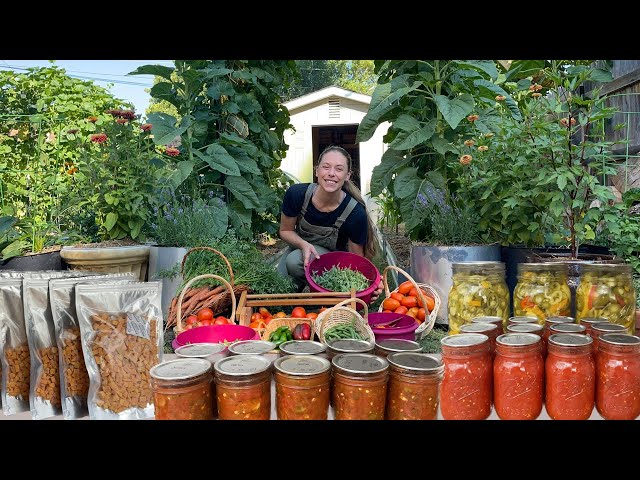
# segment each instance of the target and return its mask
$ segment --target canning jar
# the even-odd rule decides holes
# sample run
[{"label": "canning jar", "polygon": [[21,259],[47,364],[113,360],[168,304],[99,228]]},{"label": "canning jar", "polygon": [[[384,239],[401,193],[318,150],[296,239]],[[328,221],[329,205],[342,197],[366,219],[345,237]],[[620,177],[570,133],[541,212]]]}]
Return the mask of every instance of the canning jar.
[{"label": "canning jar", "polygon": [[539,321],[538,317],[532,316],[511,316],[513,317],[509,317],[507,323],[507,327],[512,324],[535,323],[543,324],[541,323],[544,323]]},{"label": "canning jar", "polygon": [[561,323],[555,324],[549,327],[549,334],[562,333],[569,333],[582,334],[586,334],[586,326],[575,323]]},{"label": "canning jar", "polygon": [[632,267],[627,264],[587,264],[583,266],[579,285],[576,292],[576,317],[578,322],[585,317],[604,317],[611,323],[623,325],[629,334],[635,333],[635,314],[636,296],[632,278]]},{"label": "canning jar", "polygon": [[274,374],[276,393],[276,408],[277,418],[281,420],[326,420],[328,415],[330,388],[330,363],[327,359],[311,355],[286,355],[274,361]]},{"label": "canning jar", "polygon": [[388,373],[388,363],[386,359],[370,354],[344,353],[334,356],[332,360],[333,374],[332,397],[336,420],[383,420],[385,415]]},{"label": "canning jar", "polygon": [[506,321],[509,315],[509,299],[510,295],[505,280],[505,267],[503,262],[484,261],[486,262],[461,262],[452,264],[452,285],[448,298],[448,311],[449,335],[457,334],[463,324],[470,323],[472,318],[480,316],[500,316],[503,321],[503,331],[506,326]]},{"label": "canning jar", "polygon": [[595,398],[595,364],[592,352],[592,338],[585,335],[567,333],[569,334],[553,334],[548,337],[547,355],[545,364],[546,392],[545,403],[547,412],[550,418],[558,420],[585,420],[589,418],[593,410]]},{"label": "canning jar", "polygon": [[548,337],[551,335],[550,328],[553,325],[564,323],[575,323],[575,319],[570,316],[553,316],[547,318],[544,324],[543,337],[546,343],[548,344]]},{"label": "canning jar", "polygon": [[230,355],[260,355],[268,353],[276,348],[276,344],[270,341],[258,340],[243,340],[232,343],[228,348]]},{"label": "canning jar", "polygon": [[150,373],[154,401],[155,419],[160,420],[210,420],[216,417],[217,413],[212,373],[212,365],[208,360],[196,358],[182,358],[161,363],[151,368]]},{"label": "canning jar", "polygon": [[595,404],[597,410],[603,418],[613,420],[632,420],[640,416],[640,337],[624,334],[608,333],[600,336],[598,346],[598,354],[596,358],[596,397]]},{"label": "canning jar", "polygon": [[492,382],[493,375],[489,339],[487,335],[472,333],[461,333],[461,334],[446,336],[441,339],[444,370],[440,391],[440,406],[441,414],[444,419],[461,420],[479,420],[488,418],[491,412],[493,387]]},{"label": "canning jar", "polygon": [[499,327],[498,324],[475,322],[463,325],[459,328],[461,333],[477,333],[486,335],[489,337],[490,349],[491,355],[493,356],[495,352],[496,340],[497,337],[502,334],[502,322]]},{"label": "canning jar", "polygon": [[496,353],[493,366],[494,404],[497,416],[505,420],[534,420],[540,415],[543,403],[544,385],[544,361],[541,351],[541,338],[537,335],[529,333],[507,333],[498,337],[496,341]]},{"label": "canning jar", "polygon": [[308,340],[293,340],[285,342],[279,345],[280,356],[293,355],[320,355],[326,357],[325,350],[326,352],[326,345],[320,342]]},{"label": "canning jar", "polygon": [[391,354],[399,352],[406,352],[421,353],[422,351],[420,344],[414,341],[405,339],[383,339],[376,342],[374,349],[374,354],[382,357],[386,357]]},{"label": "canning jar", "polygon": [[432,356],[423,353],[407,352],[390,353],[387,357],[389,364],[389,373],[388,392],[386,410],[386,420],[434,420],[437,416],[439,397],[439,388],[444,367],[442,361]]},{"label": "canning jar", "polygon": [[224,420],[269,420],[271,412],[271,363],[266,357],[258,355],[237,355],[218,360],[214,365],[214,377],[216,385],[216,391],[219,419]]},{"label": "canning jar", "polygon": [[327,342],[327,358],[331,361],[334,356],[341,353],[372,353],[374,349],[375,343],[364,340],[350,339],[338,339]]},{"label": "canning jar", "polygon": [[513,310],[515,316],[535,316],[540,324],[544,324],[546,318],[550,316],[561,316],[570,315],[571,309],[571,293],[568,283],[568,265],[564,263],[519,263],[518,268],[518,280],[513,295]]},{"label": "canning jar", "polygon": [[471,318],[471,323],[489,323],[496,324],[498,328],[497,335],[504,333],[504,320],[502,317],[494,316],[480,316]]},{"label": "canning jar", "polygon": [[507,333],[529,333],[538,335],[541,339],[541,351],[543,358],[546,357],[546,339],[543,334],[544,327],[537,323],[526,323],[522,324],[513,324],[507,326]]},{"label": "canning jar", "polygon": [[623,326],[618,324],[614,324],[609,322],[599,322],[597,323],[592,323],[590,335],[593,340],[593,348],[594,356],[597,357],[599,350],[598,346],[599,342],[599,337],[605,334],[612,333],[627,333],[627,329]]},{"label": "canning jar", "polygon": [[[581,318],[579,324],[584,325],[586,329],[584,334],[591,335],[592,325],[596,323],[608,323],[607,319],[602,317],[585,317]],[[594,343],[594,353],[596,350],[596,346]]]},{"label": "canning jar", "polygon": [[218,360],[227,356],[228,356],[228,351],[226,346],[221,343],[197,343],[195,344],[189,344],[178,347],[175,351],[175,353],[178,357],[185,358],[202,358],[208,360],[212,365]]}]

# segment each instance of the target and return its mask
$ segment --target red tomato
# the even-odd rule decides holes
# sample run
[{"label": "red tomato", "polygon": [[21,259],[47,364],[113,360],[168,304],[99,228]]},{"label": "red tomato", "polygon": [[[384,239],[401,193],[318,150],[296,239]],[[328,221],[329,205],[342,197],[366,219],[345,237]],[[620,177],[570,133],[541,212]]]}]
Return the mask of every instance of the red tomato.
[{"label": "red tomato", "polygon": [[292,310],[291,317],[294,318],[305,318],[306,316],[306,311],[303,307],[297,306]]},{"label": "red tomato", "polygon": [[185,321],[186,325],[190,325],[195,323],[198,322],[198,317],[195,315],[189,315],[186,319]]},{"label": "red tomato", "polygon": [[218,316],[213,322],[214,325],[224,325],[229,324],[229,323],[228,319],[222,316]]},{"label": "red tomato", "polygon": [[214,312],[209,308],[203,308],[197,313],[197,317],[199,321],[210,320],[212,320],[214,316]]},{"label": "red tomato", "polygon": [[202,320],[204,321],[200,321],[200,326],[208,326],[213,325],[213,321],[211,320]]}]

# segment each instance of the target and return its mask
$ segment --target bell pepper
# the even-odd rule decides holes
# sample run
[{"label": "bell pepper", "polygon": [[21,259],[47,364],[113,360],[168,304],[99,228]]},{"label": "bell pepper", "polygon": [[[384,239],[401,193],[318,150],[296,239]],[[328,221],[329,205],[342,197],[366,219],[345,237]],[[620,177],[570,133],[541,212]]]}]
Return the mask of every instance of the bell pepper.
[{"label": "bell pepper", "polygon": [[593,304],[598,295],[597,296],[597,291],[598,289],[596,285],[592,285],[588,295],[587,307],[587,311],[593,308]]},{"label": "bell pepper", "polygon": [[525,310],[535,307],[536,305],[533,301],[530,296],[525,296],[520,302],[521,307],[524,311]]}]

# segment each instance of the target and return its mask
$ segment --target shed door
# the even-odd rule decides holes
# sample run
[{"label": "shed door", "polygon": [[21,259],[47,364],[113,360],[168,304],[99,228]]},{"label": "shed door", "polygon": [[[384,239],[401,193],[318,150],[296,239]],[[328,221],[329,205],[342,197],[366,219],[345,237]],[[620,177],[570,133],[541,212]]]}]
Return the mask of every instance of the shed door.
[{"label": "shed door", "polygon": [[349,153],[352,159],[352,174],[351,179],[358,188],[362,190],[360,182],[360,170],[359,145],[356,141],[356,135],[358,124],[351,125],[321,126],[312,127],[313,157],[313,182],[317,181],[315,171],[320,153],[327,147],[333,145],[342,147]]}]

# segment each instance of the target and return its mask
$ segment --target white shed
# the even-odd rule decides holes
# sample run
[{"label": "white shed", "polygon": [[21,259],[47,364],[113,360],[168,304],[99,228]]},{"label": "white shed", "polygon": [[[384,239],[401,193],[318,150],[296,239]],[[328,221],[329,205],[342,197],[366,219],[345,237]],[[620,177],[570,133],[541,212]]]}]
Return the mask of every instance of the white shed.
[{"label": "white shed", "polygon": [[369,201],[370,184],[372,169],[379,164],[386,147],[382,140],[389,127],[388,122],[380,125],[370,140],[356,144],[356,134],[358,126],[367,112],[372,96],[362,94],[338,87],[332,86],[311,93],[292,100],[284,104],[289,109],[290,121],[294,128],[284,132],[284,138],[289,148],[281,164],[281,169],[297,178],[301,182],[315,182],[314,168],[320,153],[329,145],[339,145],[350,153],[353,163],[353,172],[352,179],[364,194],[370,210],[376,210],[376,206]]}]

